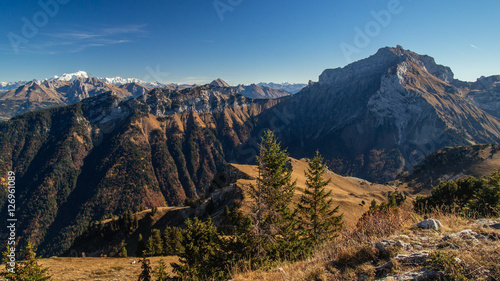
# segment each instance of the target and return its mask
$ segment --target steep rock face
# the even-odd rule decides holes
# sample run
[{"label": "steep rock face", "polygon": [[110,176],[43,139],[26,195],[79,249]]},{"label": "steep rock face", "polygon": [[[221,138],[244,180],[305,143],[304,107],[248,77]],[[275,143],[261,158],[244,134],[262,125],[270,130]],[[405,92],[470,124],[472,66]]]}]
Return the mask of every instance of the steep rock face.
[{"label": "steep rock face", "polygon": [[[27,113],[0,124],[0,172],[3,176],[9,170],[15,171],[18,185],[18,230],[23,243],[30,239],[38,245],[42,254],[51,255],[63,252],[91,221],[98,220],[108,214],[119,214],[136,208],[171,205],[182,205],[184,198],[202,196],[216,173],[226,164],[226,158],[234,152],[236,147],[247,140],[252,129],[248,122],[257,114],[274,105],[275,101],[249,99],[235,93],[234,89],[205,86],[184,91],[154,91],[142,97],[124,100],[111,93],[100,95],[69,106]],[[3,206],[7,196],[3,189],[0,198]],[[5,207],[0,216],[6,218]]]},{"label": "steep rock face", "polygon": [[462,91],[465,91],[466,98],[470,100],[478,107],[498,118],[500,118],[500,75],[485,77],[478,78],[476,82],[472,83],[462,83]]},{"label": "steep rock face", "polygon": [[326,70],[320,75],[319,82],[310,85],[295,95],[288,97],[260,119],[265,120],[279,120],[280,126],[268,121],[263,121],[260,126],[278,131],[282,141],[294,157],[309,157],[317,148],[324,155],[332,169],[342,174],[348,174],[380,182],[391,180],[399,173],[412,167],[430,153],[445,146],[454,145],[498,142],[500,138],[500,121],[482,110],[460,95],[460,90],[445,81],[453,81],[453,75],[447,67],[436,65],[433,59],[397,47],[380,49],[375,55],[342,68]]}]

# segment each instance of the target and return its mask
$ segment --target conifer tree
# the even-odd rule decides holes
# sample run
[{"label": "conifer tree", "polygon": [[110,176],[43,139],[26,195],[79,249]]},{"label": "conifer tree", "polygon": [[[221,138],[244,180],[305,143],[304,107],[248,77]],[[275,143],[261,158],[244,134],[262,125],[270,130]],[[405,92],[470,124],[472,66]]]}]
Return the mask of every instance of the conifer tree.
[{"label": "conifer tree", "polygon": [[139,234],[138,239],[136,252],[136,256],[142,256],[146,249],[144,240],[142,234]]},{"label": "conifer tree", "polygon": [[150,263],[150,260],[144,257],[141,261],[141,265],[142,271],[140,275],[139,276],[138,281],[153,281],[151,274],[152,270]]},{"label": "conifer tree", "polygon": [[325,187],[330,183],[331,179],[324,180],[324,175],[326,171],[326,167],[318,151],[316,151],[315,157],[309,161],[309,165],[308,169],[305,173],[306,177],[306,188],[303,193],[298,204],[301,215],[302,226],[310,240],[316,245],[333,238],[336,234],[342,224],[342,219],[343,215],[337,215],[339,206],[332,208],[332,204],[331,191],[326,191]]},{"label": "conifer tree", "polygon": [[291,213],[289,206],[295,191],[296,181],[291,181],[292,171],[289,161],[289,157],[287,151],[281,149],[281,147],[272,131],[267,131],[262,139],[260,147],[260,154],[257,158],[259,176],[257,180],[257,186],[251,186],[250,194],[254,202],[253,208],[255,220],[254,226],[257,237],[270,237],[283,234],[284,226]]},{"label": "conifer tree", "polygon": [[167,256],[176,255],[180,254],[183,250],[182,243],[181,243],[183,238],[182,235],[182,229],[178,227],[169,227],[167,226],[164,231],[162,237],[163,235],[163,244],[164,246],[163,251],[163,255]]},{"label": "conifer tree", "polygon": [[[15,272],[9,272],[0,274],[8,280],[17,281],[15,280],[26,281],[38,281],[51,280],[51,276],[47,272],[48,268],[42,268],[38,263],[36,256],[36,252],[30,240],[24,250],[22,251],[24,255],[24,260],[16,262]],[[5,267],[8,268],[7,262]]]},{"label": "conifer tree", "polygon": [[198,280],[227,279],[228,275],[230,259],[228,257],[227,245],[224,239],[220,238],[216,228],[210,219],[206,222],[201,222],[196,216],[194,220],[186,219],[182,243],[185,251],[179,255],[179,263],[172,263],[173,271],[182,280]]},{"label": "conifer tree", "polygon": [[152,236],[150,235],[149,239],[147,241],[146,248],[145,252],[146,256],[154,256],[156,250],[154,241]]},{"label": "conifer tree", "polygon": [[121,250],[121,257],[126,257],[128,256],[127,251],[125,246],[123,246]]},{"label": "conifer tree", "polygon": [[155,266],[154,274],[157,279],[155,280],[158,281],[164,281],[168,280],[168,276],[166,272],[166,266],[165,262],[161,259],[159,260],[159,264],[156,268]]},{"label": "conifer tree", "polygon": [[159,229],[153,229],[152,228],[150,237],[149,237],[147,246],[148,248],[148,254],[152,256],[157,255],[162,255],[164,246],[163,245],[163,240],[161,236],[161,233]]},{"label": "conifer tree", "polygon": [[133,229],[135,229],[139,227],[139,223],[138,221],[137,214],[134,214],[133,217]]}]

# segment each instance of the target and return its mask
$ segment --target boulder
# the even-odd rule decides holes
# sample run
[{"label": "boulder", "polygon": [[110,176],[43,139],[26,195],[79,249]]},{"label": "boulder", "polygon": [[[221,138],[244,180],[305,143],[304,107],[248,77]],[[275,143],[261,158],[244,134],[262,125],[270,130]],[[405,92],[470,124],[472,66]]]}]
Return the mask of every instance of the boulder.
[{"label": "boulder", "polygon": [[500,230],[500,222],[491,220],[489,219],[479,219],[475,221],[475,224],[480,225],[486,228],[492,228]]},{"label": "boulder", "polygon": [[451,234],[442,238],[442,241],[447,241],[451,239],[455,239],[466,240],[476,242],[480,242],[477,240],[483,240],[487,239],[486,237],[475,232],[470,229],[468,229],[452,234]]},{"label": "boulder", "polygon": [[427,219],[425,220],[420,222],[414,225],[416,226],[425,229],[433,229],[437,231],[443,226],[439,220],[431,219]]},{"label": "boulder", "polygon": [[396,245],[397,242],[393,240],[381,240],[383,241],[376,242],[375,244],[376,250],[377,248],[380,252],[384,252],[388,250],[388,247]]},{"label": "boulder", "polygon": [[412,264],[420,264],[425,262],[429,256],[429,252],[427,251],[423,251],[406,255],[400,254],[395,257],[395,260],[401,263]]},{"label": "boulder", "polygon": [[411,244],[409,243],[404,242],[404,241],[399,240],[396,242],[396,246],[403,248],[405,251],[409,251],[413,248]]}]

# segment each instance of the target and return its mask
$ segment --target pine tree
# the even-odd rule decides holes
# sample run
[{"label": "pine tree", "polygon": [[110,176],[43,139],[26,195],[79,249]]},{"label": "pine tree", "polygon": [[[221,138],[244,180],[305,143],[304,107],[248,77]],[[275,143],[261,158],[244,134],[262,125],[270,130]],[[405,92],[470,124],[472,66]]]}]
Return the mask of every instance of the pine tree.
[{"label": "pine tree", "polygon": [[196,217],[191,221],[190,219],[186,220],[182,243],[185,251],[179,255],[179,263],[172,263],[173,271],[182,280],[198,280],[227,279],[230,260],[228,254],[226,243],[224,239],[220,238],[216,228],[210,219],[206,222],[202,222]]},{"label": "pine tree", "polygon": [[150,260],[144,257],[141,261],[141,265],[142,271],[138,279],[138,281],[153,281],[151,274],[152,270],[150,263]]},{"label": "pine tree", "polygon": [[159,260],[159,264],[156,268],[155,266],[154,274],[157,279],[157,281],[166,281],[168,280],[168,276],[166,272],[166,266],[165,262],[161,259]]},{"label": "pine tree", "polygon": [[[38,260],[36,258],[36,252],[30,240],[24,250],[22,251],[24,255],[24,260],[16,262],[15,272],[13,274],[12,272],[2,273],[1,276],[5,277],[9,280],[16,281],[14,280],[27,281],[38,281],[51,280],[51,276],[47,272],[48,268],[43,268],[38,264]],[[8,266],[6,263],[6,269]]]},{"label": "pine tree", "polygon": [[136,252],[136,256],[143,256],[143,253],[146,249],[144,240],[142,234],[139,234],[138,239]]},{"label": "pine tree", "polygon": [[145,252],[146,256],[154,256],[155,254],[156,249],[154,240],[151,234],[147,241],[146,248]]},{"label": "pine tree", "polygon": [[296,184],[296,181],[291,182],[292,170],[290,166],[288,153],[282,149],[273,132],[267,131],[262,139],[260,147],[260,154],[257,158],[258,169],[259,175],[257,181],[257,186],[251,186],[250,195],[255,202],[253,208],[255,220],[254,227],[258,237],[270,237],[282,234],[283,227],[282,223],[286,222],[286,218],[290,213],[289,205],[293,197]]},{"label": "pine tree", "polygon": [[148,246],[148,254],[152,256],[161,255],[163,254],[164,245],[163,244],[163,240],[161,236],[161,233],[159,229],[153,229],[152,228],[150,237],[148,241],[147,248]]},{"label": "pine tree", "polygon": [[168,256],[176,255],[180,254],[183,250],[182,243],[181,245],[182,239],[182,229],[178,227],[171,227],[167,226],[164,231],[162,236],[163,238],[163,255]]},{"label": "pine tree", "polygon": [[323,180],[326,167],[323,162],[323,159],[317,150],[315,157],[309,161],[309,165],[308,169],[305,173],[306,177],[306,188],[303,193],[298,204],[298,208],[301,214],[302,226],[311,241],[316,245],[329,240],[335,236],[342,224],[342,215],[336,216],[339,206],[332,208],[331,191],[326,192],[325,187],[330,183],[331,179]]},{"label": "pine tree", "polygon": [[138,221],[137,214],[134,214],[133,217],[133,229],[135,229],[139,227],[139,223]]},{"label": "pine tree", "polygon": [[127,251],[125,246],[123,246],[121,252],[121,257],[127,257],[128,256]]}]

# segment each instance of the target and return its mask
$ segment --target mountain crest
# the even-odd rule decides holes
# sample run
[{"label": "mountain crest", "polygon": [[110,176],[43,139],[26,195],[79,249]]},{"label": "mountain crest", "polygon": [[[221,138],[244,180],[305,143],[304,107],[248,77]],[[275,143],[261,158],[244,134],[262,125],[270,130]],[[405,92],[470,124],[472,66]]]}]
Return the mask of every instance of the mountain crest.
[{"label": "mountain crest", "polygon": [[89,78],[93,76],[88,73],[80,70],[74,73],[68,73],[70,74],[65,73],[61,76],[54,76],[48,81],[61,81],[72,82],[77,79],[80,78]]},{"label": "mountain crest", "polygon": [[223,80],[219,78],[215,80],[210,83],[210,85],[221,87],[230,87],[230,85]]},{"label": "mountain crest", "polygon": [[332,85],[342,83],[346,83],[352,79],[361,79],[367,76],[384,74],[389,69],[405,61],[414,63],[428,72],[432,75],[447,83],[450,83],[454,81],[454,75],[450,68],[436,63],[433,57],[425,55],[420,55],[409,50],[404,49],[399,45],[396,47],[387,47],[379,49],[375,54],[365,59],[363,59],[348,65],[342,68],[328,69],[323,72],[319,78],[319,83],[322,85]]}]

